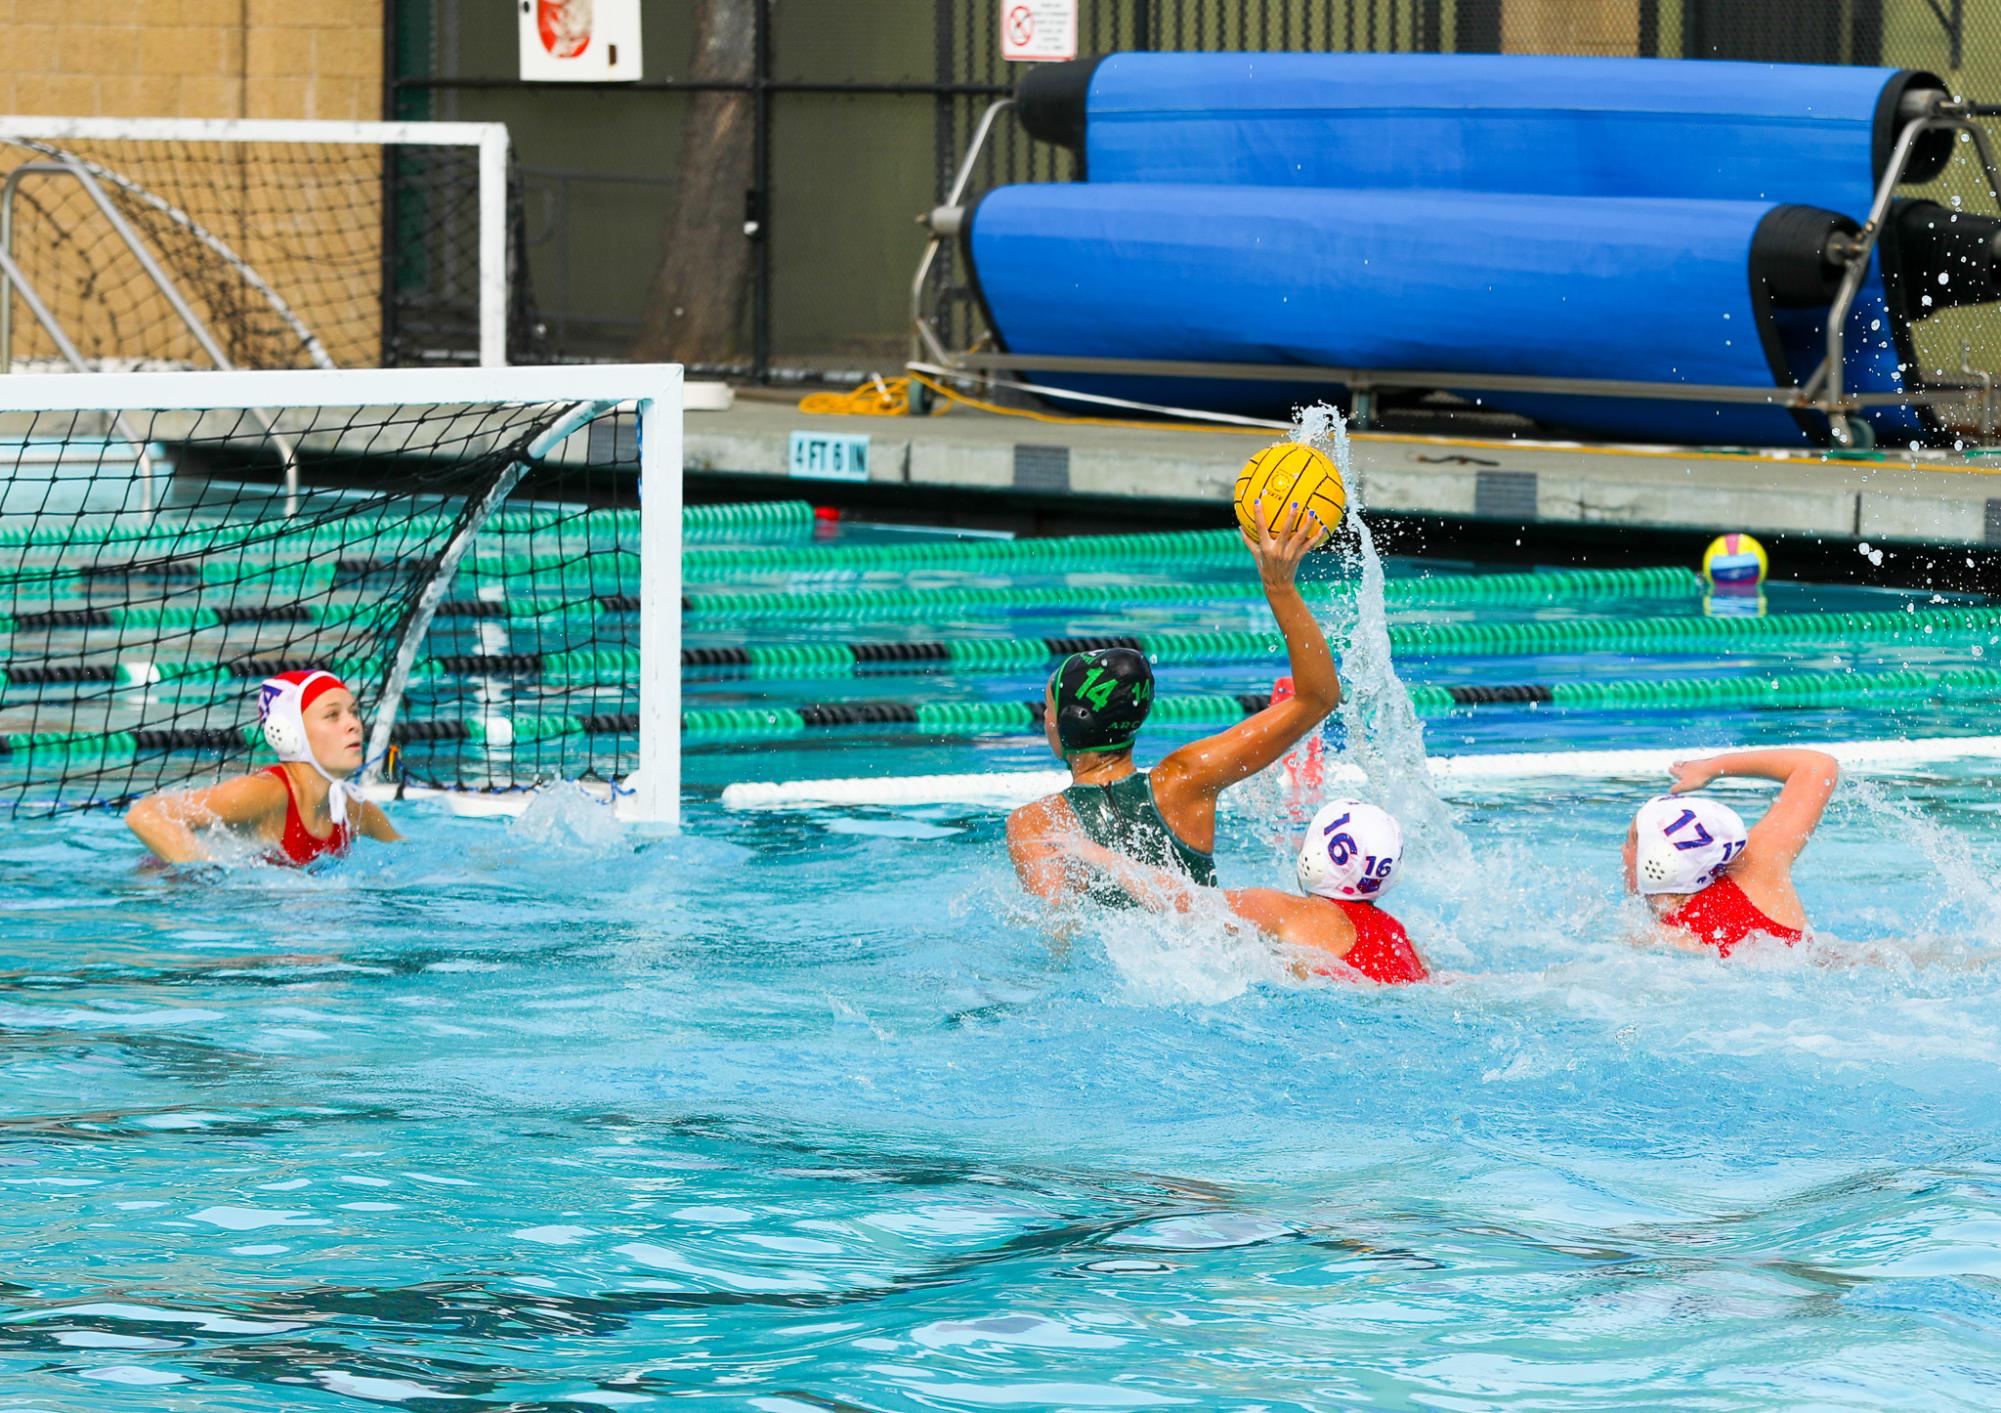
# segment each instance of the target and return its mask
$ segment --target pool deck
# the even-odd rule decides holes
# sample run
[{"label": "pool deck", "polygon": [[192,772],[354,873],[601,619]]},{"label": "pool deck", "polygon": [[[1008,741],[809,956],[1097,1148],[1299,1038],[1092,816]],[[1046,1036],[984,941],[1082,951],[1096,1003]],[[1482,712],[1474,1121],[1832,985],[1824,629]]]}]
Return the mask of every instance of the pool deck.
[{"label": "pool deck", "polygon": [[[1492,534],[1511,527],[1636,533],[1737,531],[1852,550],[1858,542],[1950,548],[2001,547],[2001,454],[1707,450],[1387,433],[1355,434],[1353,488],[1370,510],[1387,515],[1485,523]],[[1195,513],[1227,502],[1237,467],[1270,431],[1222,432],[1066,424],[959,407],[927,418],[812,415],[797,411],[795,394],[741,394],[729,410],[686,415],[684,461],[696,488],[755,497],[782,495],[878,508],[904,497],[935,514],[940,507],[1006,506],[1020,512],[1088,504]],[[795,432],[868,437],[867,478],[863,483],[791,476],[790,441]]]}]

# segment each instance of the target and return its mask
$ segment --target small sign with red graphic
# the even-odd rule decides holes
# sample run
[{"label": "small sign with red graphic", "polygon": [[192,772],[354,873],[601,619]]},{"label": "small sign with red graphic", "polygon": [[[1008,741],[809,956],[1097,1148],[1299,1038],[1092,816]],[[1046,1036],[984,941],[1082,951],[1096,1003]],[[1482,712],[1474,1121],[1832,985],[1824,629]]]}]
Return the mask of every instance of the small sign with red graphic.
[{"label": "small sign with red graphic", "polygon": [[524,81],[608,81],[635,80],[641,77],[640,0],[518,0],[520,76]]},{"label": "small sign with red graphic", "polygon": [[1001,0],[1001,56],[1009,62],[1060,62],[1074,59],[1077,54],[1078,10],[1077,0]]}]

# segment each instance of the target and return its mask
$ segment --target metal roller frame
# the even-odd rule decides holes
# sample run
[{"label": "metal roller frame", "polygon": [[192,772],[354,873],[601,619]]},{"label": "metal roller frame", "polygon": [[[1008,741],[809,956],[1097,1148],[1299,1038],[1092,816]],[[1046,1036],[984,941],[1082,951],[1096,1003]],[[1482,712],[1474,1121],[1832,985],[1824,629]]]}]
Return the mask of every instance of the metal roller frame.
[{"label": "metal roller frame", "polygon": [[[1134,375],[1175,378],[1345,384],[1352,395],[1352,426],[1367,430],[1373,421],[1375,395],[1382,388],[1515,392],[1773,406],[1825,415],[1835,444],[1845,448],[1870,444],[1870,425],[1857,414],[1871,407],[1931,405],[1972,392],[1981,396],[1983,427],[1995,426],[1995,376],[1962,366],[1973,380],[1894,392],[1850,393],[1842,385],[1843,325],[1864,279],[1896,190],[1923,134],[1941,130],[1966,134],[1980,158],[1997,211],[2001,211],[2001,166],[1975,117],[2001,114],[2001,109],[1951,99],[1935,90],[1909,96],[1900,114],[1904,122],[1861,232],[1827,251],[1845,269],[1827,320],[1826,352],[1817,370],[1801,386],[1769,388],[1420,370],[1123,359],[1036,354],[1032,357],[981,351],[990,336],[982,334],[967,351],[951,351],[942,337],[930,283],[941,245],[961,233],[966,215],[965,197],[978,159],[1004,111],[1014,109],[1012,97],[992,102],[977,124],[944,203],[917,218],[930,235],[911,283],[912,368],[988,379],[1029,362],[1046,371]],[[914,386],[912,411],[922,411]]]}]

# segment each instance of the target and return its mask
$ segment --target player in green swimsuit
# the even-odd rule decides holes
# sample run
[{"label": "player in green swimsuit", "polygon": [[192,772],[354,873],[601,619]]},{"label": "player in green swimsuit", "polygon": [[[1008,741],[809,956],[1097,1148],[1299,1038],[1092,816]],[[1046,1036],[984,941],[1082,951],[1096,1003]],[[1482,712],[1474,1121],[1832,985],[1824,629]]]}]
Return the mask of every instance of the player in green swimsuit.
[{"label": "player in green swimsuit", "polygon": [[1112,905],[1132,905],[1126,890],[1082,865],[1071,842],[1080,836],[1149,866],[1184,873],[1196,884],[1214,885],[1215,800],[1222,791],[1278,760],[1321,723],[1339,702],[1339,685],[1330,651],[1295,582],[1298,564],[1331,530],[1295,505],[1286,527],[1275,531],[1259,520],[1260,535],[1249,546],[1288,652],[1296,693],[1218,734],[1173,751],[1149,772],[1133,764],[1133,742],[1153,703],[1153,676],[1144,654],[1120,647],[1072,655],[1052,673],[1045,696],[1045,725],[1051,747],[1072,772],[1068,789],[1013,811],[1006,830],[1011,856],[1024,887],[1051,902],[1061,902],[1082,893]]}]

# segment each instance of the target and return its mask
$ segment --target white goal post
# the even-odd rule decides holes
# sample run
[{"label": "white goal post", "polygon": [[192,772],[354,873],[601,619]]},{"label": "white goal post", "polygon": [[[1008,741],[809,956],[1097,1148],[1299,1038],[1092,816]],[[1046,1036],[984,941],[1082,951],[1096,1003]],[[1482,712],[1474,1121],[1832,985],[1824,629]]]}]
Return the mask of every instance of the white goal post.
[{"label": "white goal post", "polygon": [[[119,188],[227,260],[254,272],[260,263],[257,248],[238,250],[229,232],[210,229],[214,219],[164,183],[150,180],[143,161],[122,165],[117,155],[143,144],[180,144],[184,148],[226,153],[289,145],[307,152],[342,147],[368,149],[422,148],[463,149],[475,160],[477,176],[477,304],[478,362],[483,366],[503,366],[507,360],[510,281],[507,191],[510,138],[503,123],[101,118],[0,115],[0,145],[74,155],[96,178]],[[311,327],[312,321],[278,279],[262,280],[253,273],[247,276],[253,287],[263,286]],[[11,203],[14,183],[8,182],[4,196]],[[357,367],[380,360],[345,360]],[[393,241],[395,232],[383,231],[380,238]],[[301,158],[302,172],[312,159]]]},{"label": "white goal post", "polygon": [[[254,439],[272,424],[303,447],[315,436],[339,438],[342,424],[367,432],[361,469],[369,473],[480,450],[479,430],[510,410],[535,413],[523,425],[541,428],[532,442],[504,442],[489,455],[494,469],[443,518],[452,525],[403,566],[415,579],[378,659],[387,665],[371,731],[371,760],[390,736],[412,660],[463,558],[484,551],[477,541],[524,477],[581,450],[587,436],[624,426],[619,464],[631,467],[634,435],[639,479],[637,628],[637,766],[619,786],[622,817],[678,827],[680,783],[682,432],[682,368],[676,364],[532,367],[45,374],[0,376],[0,446],[0,570],[20,602],[0,604],[0,628],[13,644],[0,668],[27,662],[42,639],[23,635],[68,631],[94,611],[76,608],[59,627],[31,627],[23,605],[71,575],[96,573],[107,536],[128,544],[152,534],[163,547],[130,561],[143,567],[202,552],[215,521],[191,522],[186,497],[167,511],[168,495],[132,493],[118,509],[59,512],[51,507],[45,476],[18,453],[42,439],[21,429],[54,423],[64,435],[81,435],[75,413],[97,413],[107,428],[122,419],[141,428],[181,425],[188,446],[202,440],[201,413],[258,410],[245,435]],[[236,502],[271,543],[312,532],[267,509],[283,502],[273,490]],[[104,655],[186,652],[185,635],[126,641],[107,628]],[[317,495],[403,494],[341,482],[337,462],[325,461]],[[86,447],[80,476],[112,477],[112,460],[99,440]],[[414,426],[434,428],[428,441],[384,446],[387,434]],[[294,431],[325,409],[343,409],[341,416],[319,420],[333,432]],[[28,491],[26,508],[10,511],[4,493],[17,481]],[[43,661],[78,663],[50,636]]]}]

